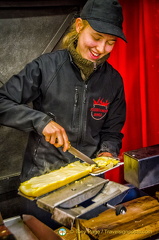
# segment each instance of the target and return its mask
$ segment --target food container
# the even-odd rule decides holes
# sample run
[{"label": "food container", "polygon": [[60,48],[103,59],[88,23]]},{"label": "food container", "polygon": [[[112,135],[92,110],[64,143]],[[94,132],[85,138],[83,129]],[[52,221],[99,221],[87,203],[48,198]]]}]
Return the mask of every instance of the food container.
[{"label": "food container", "polygon": [[152,145],[154,146],[150,146],[130,151],[124,153],[124,178],[127,182],[132,184],[136,187],[140,189],[146,188],[152,186],[159,184],[159,145]]}]

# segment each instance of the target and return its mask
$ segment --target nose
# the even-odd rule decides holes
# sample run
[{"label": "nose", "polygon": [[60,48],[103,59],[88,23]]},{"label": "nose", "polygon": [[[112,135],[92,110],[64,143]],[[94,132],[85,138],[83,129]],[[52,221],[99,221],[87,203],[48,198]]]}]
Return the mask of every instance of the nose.
[{"label": "nose", "polygon": [[102,42],[100,42],[97,47],[96,47],[98,52],[101,54],[105,53],[106,49],[106,45],[104,41]]},{"label": "nose", "polygon": [[106,54],[110,53],[113,49],[114,45],[112,45],[108,44],[107,40],[106,42],[104,41],[102,42],[100,42],[97,47],[97,51],[101,54]]}]

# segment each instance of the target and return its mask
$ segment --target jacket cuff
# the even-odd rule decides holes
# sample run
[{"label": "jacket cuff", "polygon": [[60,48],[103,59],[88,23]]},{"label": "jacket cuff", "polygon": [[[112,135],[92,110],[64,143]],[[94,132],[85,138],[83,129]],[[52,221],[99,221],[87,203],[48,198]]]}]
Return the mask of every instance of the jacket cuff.
[{"label": "jacket cuff", "polygon": [[42,132],[45,127],[49,122],[53,120],[54,121],[53,117],[52,117],[48,115],[46,115],[42,120],[42,122],[41,120],[37,128],[36,129],[39,135],[40,134],[42,136],[43,136]]},{"label": "jacket cuff", "polygon": [[98,155],[99,154],[103,152],[108,152],[112,154],[114,156],[112,157],[117,157],[118,156],[118,152],[115,146],[114,147],[111,143],[107,142],[103,142],[101,146],[101,147],[97,153],[97,157]]}]

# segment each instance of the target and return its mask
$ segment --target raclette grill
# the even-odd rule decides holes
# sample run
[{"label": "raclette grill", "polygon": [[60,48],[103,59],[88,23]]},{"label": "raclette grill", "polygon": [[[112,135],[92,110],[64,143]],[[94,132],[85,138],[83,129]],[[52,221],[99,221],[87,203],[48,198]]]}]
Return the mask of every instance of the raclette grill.
[{"label": "raclette grill", "polygon": [[[120,205],[117,208],[113,206],[121,202],[127,191],[129,187],[104,179],[98,176],[88,176],[67,185],[43,196],[36,198],[36,203],[38,207],[42,209],[51,213],[54,220],[63,225],[71,229],[73,226],[76,220],[80,218],[85,219],[89,219],[97,215],[101,212],[106,210],[108,208],[114,208],[116,211],[116,215],[122,213],[126,210],[124,206]],[[110,204],[113,199],[113,205]]]}]

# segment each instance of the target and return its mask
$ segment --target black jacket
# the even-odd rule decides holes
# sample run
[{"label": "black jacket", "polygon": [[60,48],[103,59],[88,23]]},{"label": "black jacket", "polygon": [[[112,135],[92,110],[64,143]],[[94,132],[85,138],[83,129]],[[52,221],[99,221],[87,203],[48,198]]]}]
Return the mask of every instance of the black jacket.
[{"label": "black jacket", "polygon": [[[42,134],[43,129],[52,118],[64,128],[72,145],[90,157],[94,157],[97,152],[102,151],[108,151],[117,156],[121,147],[121,142],[123,135],[121,132],[125,119],[125,103],[123,83],[120,75],[107,61],[100,65],[91,75],[87,81],[83,81],[81,77],[80,71],[72,61],[71,57],[67,50],[59,50],[53,53],[44,54],[27,65],[18,75],[14,75],[0,90],[0,124],[19,129],[30,133],[24,160],[22,172],[22,181],[65,165],[76,159],[68,152],[64,153],[61,148],[56,148],[45,140]],[[32,101],[33,107],[27,105]]]}]

